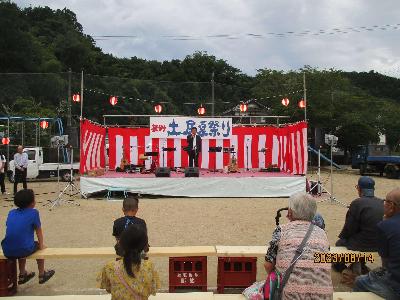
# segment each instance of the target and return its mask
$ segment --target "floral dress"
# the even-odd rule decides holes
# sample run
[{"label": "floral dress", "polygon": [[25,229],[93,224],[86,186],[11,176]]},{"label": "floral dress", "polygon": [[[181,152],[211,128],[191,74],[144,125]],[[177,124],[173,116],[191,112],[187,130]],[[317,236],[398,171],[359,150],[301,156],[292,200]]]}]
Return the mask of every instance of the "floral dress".
[{"label": "floral dress", "polygon": [[148,299],[150,295],[155,295],[158,288],[160,288],[160,283],[157,271],[155,271],[153,263],[149,260],[142,260],[140,267],[133,267],[134,278],[127,274],[122,260],[112,261],[106,264],[99,275],[98,280],[100,284],[100,288],[105,289],[112,294],[112,300],[143,300]]}]

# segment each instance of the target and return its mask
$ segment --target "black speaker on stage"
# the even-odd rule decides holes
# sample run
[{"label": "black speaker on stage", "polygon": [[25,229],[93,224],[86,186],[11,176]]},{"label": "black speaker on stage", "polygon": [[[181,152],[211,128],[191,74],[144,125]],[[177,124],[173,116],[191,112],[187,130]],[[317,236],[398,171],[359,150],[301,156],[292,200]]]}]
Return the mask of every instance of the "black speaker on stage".
[{"label": "black speaker on stage", "polygon": [[185,177],[199,177],[199,168],[197,167],[187,167],[185,170]]},{"label": "black speaker on stage", "polygon": [[170,177],[170,172],[171,172],[170,168],[166,167],[160,167],[155,170],[155,176],[158,177]]}]

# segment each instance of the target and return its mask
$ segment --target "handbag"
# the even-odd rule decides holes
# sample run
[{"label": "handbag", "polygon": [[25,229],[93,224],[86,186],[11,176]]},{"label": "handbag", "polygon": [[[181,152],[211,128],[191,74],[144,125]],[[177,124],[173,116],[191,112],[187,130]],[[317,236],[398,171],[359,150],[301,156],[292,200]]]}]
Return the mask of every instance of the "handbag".
[{"label": "handbag", "polygon": [[247,287],[242,293],[245,297],[246,299],[251,300],[264,300],[264,288],[266,281],[264,280],[262,281],[254,282],[251,286]]},{"label": "handbag", "polygon": [[242,293],[247,299],[252,300],[261,300],[272,299],[272,296],[280,285],[281,279],[281,275],[278,271],[274,271],[269,273],[266,280],[253,283],[250,287],[246,288]]},{"label": "handbag", "polygon": [[289,278],[291,273],[293,270],[294,266],[297,261],[302,255],[304,251],[304,247],[310,236],[312,231],[313,231],[314,225],[313,223],[310,223],[308,230],[306,234],[301,243],[297,249],[293,258],[290,265],[286,271],[283,276],[282,282],[280,286],[276,291],[271,299],[274,300],[280,300],[282,299],[282,295],[283,289]]},{"label": "handbag", "polygon": [[281,286],[282,276],[279,271],[276,270],[268,274],[266,282],[264,286],[264,299],[273,299],[273,298],[277,291],[280,287]]}]

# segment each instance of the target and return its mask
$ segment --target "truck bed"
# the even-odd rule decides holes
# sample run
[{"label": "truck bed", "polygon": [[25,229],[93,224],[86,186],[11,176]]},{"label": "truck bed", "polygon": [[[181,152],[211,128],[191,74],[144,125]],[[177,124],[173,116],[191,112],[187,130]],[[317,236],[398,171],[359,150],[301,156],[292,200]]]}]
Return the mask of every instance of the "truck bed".
[{"label": "truck bed", "polygon": [[[39,171],[52,171],[57,170],[58,166],[58,163],[45,163],[39,166]],[[71,165],[69,164],[60,163],[59,165],[59,169],[61,170],[65,170],[70,169]],[[79,169],[79,163],[74,163],[73,165],[73,169],[75,170]]]},{"label": "truck bed", "polygon": [[388,164],[386,163],[400,164],[400,156],[368,156],[367,161],[370,164],[378,164],[382,163]]}]

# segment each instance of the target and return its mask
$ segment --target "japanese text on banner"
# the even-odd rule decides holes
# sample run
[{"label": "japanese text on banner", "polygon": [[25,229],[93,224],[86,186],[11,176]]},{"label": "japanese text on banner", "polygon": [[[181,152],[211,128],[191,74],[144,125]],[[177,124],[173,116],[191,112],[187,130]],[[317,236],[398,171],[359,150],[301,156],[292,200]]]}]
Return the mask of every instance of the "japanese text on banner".
[{"label": "japanese text on banner", "polygon": [[232,135],[232,118],[201,118],[179,117],[150,117],[150,137],[155,138],[178,138],[185,139],[190,134],[193,127],[197,127],[197,134],[204,139],[229,139]]}]

